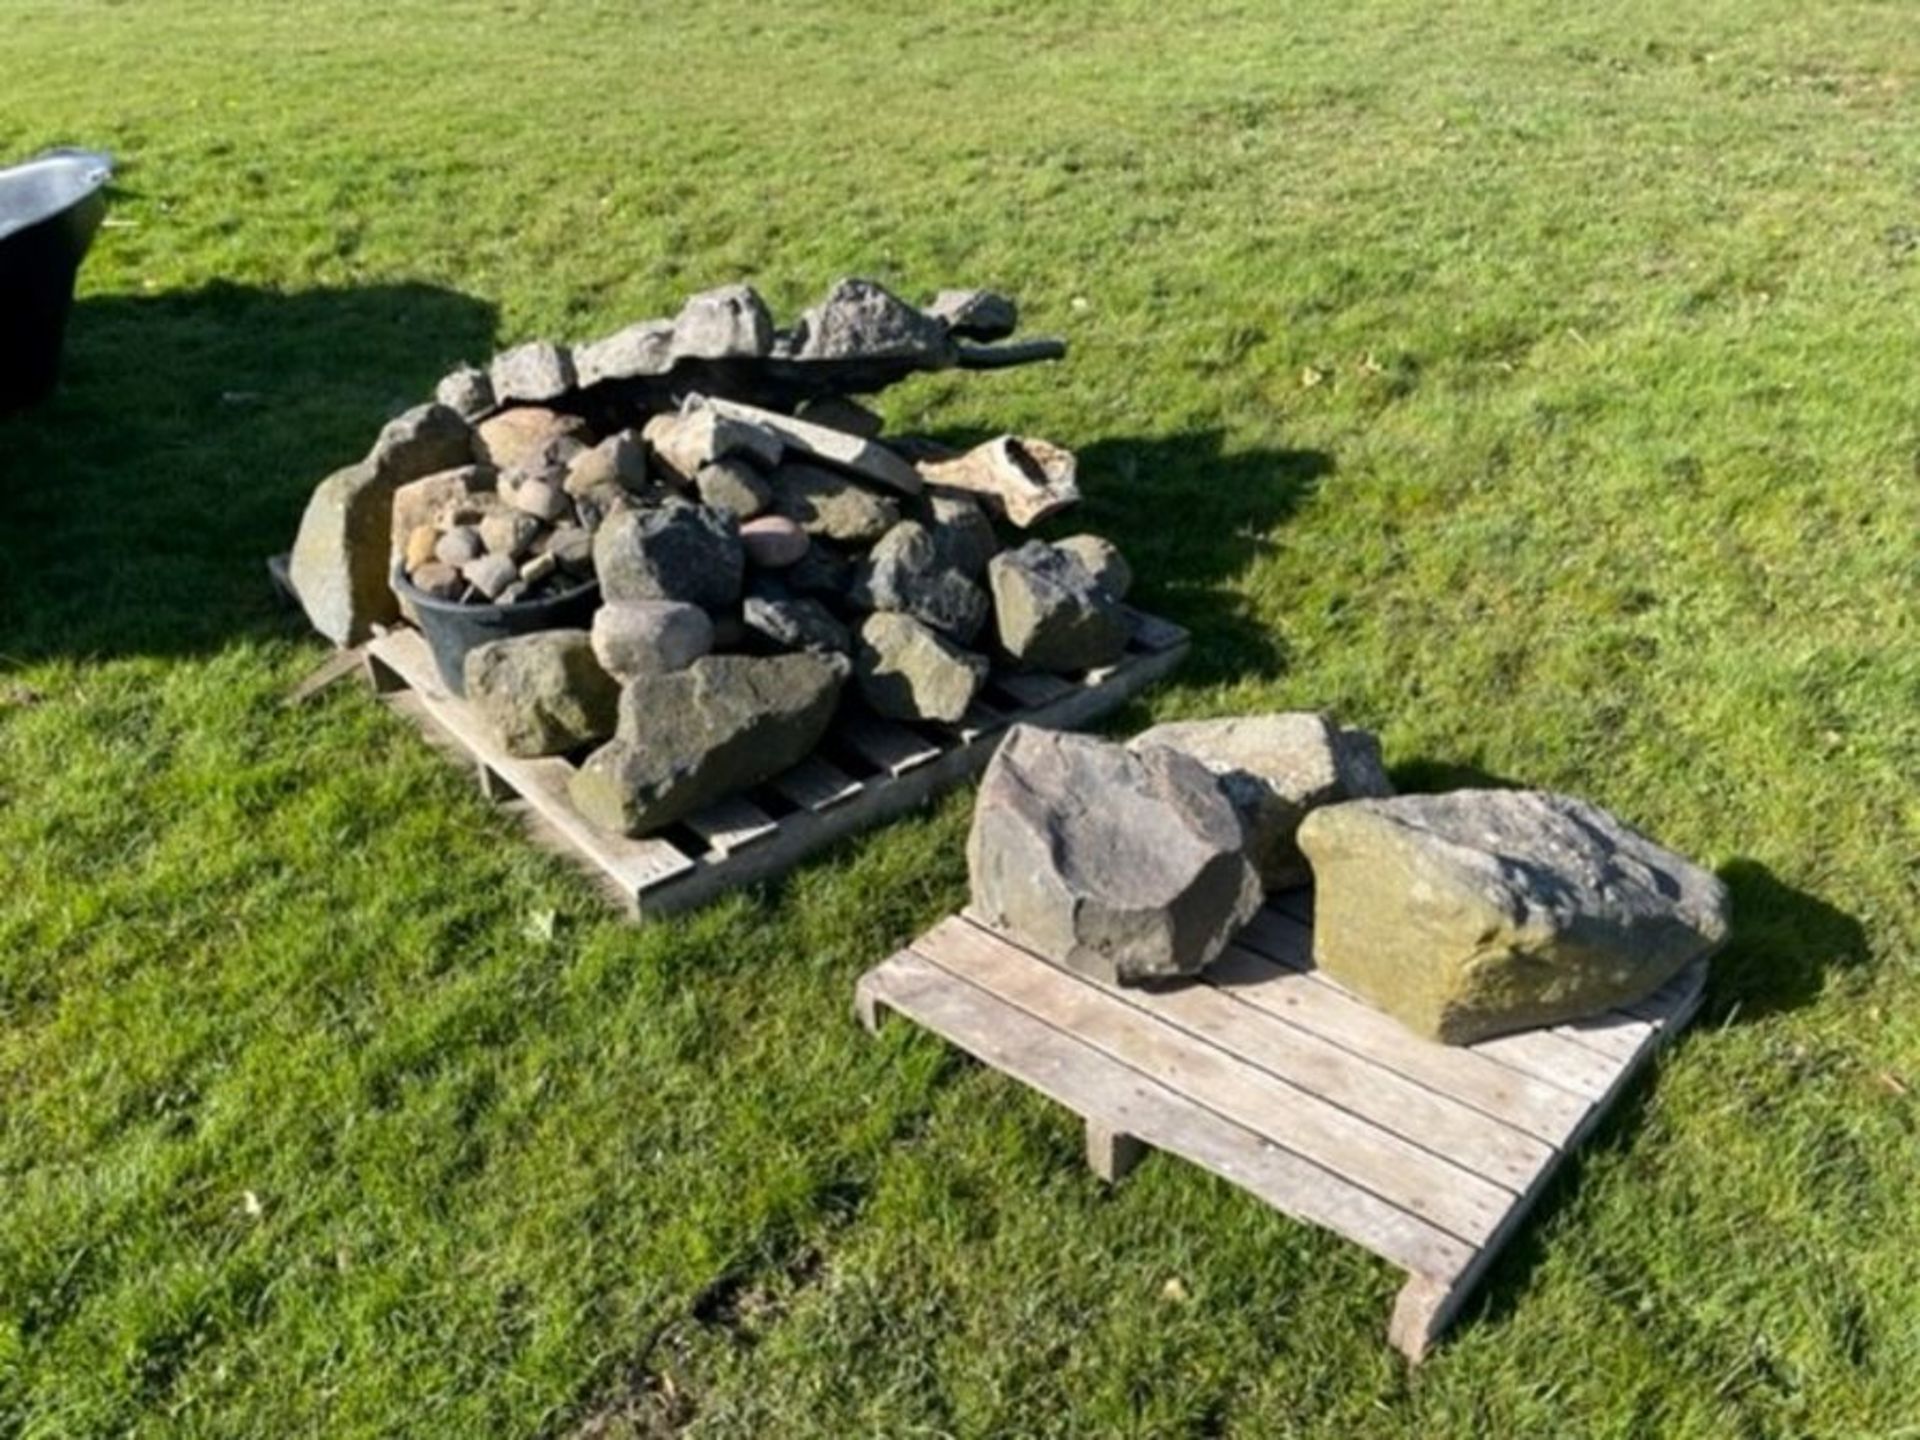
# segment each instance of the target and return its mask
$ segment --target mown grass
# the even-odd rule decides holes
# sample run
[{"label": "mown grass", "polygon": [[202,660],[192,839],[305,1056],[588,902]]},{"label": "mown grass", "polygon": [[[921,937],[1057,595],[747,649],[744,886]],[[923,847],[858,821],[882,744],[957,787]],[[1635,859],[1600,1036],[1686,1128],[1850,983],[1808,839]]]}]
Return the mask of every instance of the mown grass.
[{"label": "mown grass", "polygon": [[[1920,1212],[1913,1203],[1920,1054],[1920,557],[1920,47],[1904,4],[1141,4],[810,5],[0,0],[0,154],[89,142],[123,158],[122,191],[85,275],[62,397],[0,430],[0,1434],[371,1434],[1899,1435],[1920,1424]],[[1412,1375],[1383,1346],[1387,1268],[1163,1157],[1110,1194],[1084,1173],[1068,1117],[902,1027],[870,1042],[846,1016],[857,972],[960,898],[965,796],[811,864],[784,885],[645,929],[619,924],[569,868],[532,850],[414,735],[349,688],[293,712],[277,701],[323,652],[271,606],[259,561],[289,539],[307,488],[453,361],[532,334],[586,337],[743,275],[788,312],[847,271],[923,293],[945,283],[995,283],[1075,348],[1065,368],[915,382],[883,404],[900,427],[1031,430],[1082,448],[1090,525],[1126,546],[1148,602],[1195,629],[1189,668],[1118,723],[1255,706],[1328,706],[1379,731],[1405,785],[1493,776],[1585,792],[1728,876],[1739,918],[1701,1021],[1555,1194],[1449,1346]]]}]

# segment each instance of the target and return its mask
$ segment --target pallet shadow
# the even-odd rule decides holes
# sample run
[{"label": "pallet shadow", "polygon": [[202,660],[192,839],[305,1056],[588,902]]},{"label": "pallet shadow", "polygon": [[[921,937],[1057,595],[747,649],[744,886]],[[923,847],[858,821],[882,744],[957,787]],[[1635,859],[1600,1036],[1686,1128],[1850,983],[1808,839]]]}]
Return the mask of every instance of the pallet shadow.
[{"label": "pallet shadow", "polygon": [[49,403],[0,425],[0,661],[205,653],[241,634],[293,633],[273,600],[262,566],[267,554],[287,548],[311,488],[323,475],[363,454],[384,418],[429,396],[437,378],[459,360],[491,353],[496,317],[491,304],[423,283],[284,293],[220,283],[192,291],[155,296],[109,295],[80,300],[70,322],[62,387]]}]

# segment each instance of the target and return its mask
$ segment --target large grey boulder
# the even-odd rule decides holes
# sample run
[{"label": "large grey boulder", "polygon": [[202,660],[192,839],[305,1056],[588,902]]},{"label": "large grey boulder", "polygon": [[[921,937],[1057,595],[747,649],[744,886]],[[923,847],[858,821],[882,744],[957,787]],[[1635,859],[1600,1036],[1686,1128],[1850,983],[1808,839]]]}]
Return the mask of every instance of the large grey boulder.
[{"label": "large grey boulder", "polygon": [[611,380],[621,380],[664,375],[672,368],[673,360],[674,322],[654,318],[638,322],[599,340],[576,348],[573,354],[577,383],[584,387]]},{"label": "large grey boulder", "polygon": [[1445,794],[1358,800],[1314,810],[1297,835],[1315,878],[1314,959],[1322,970],[1426,1037],[1460,1045],[1514,1029],[1557,1023],[1643,998],[1696,958],[1721,946],[1729,931],[1729,897],[1722,881],[1584,800],[1537,791],[1470,790]]},{"label": "large grey boulder", "polygon": [[1018,311],[1016,303],[1009,297],[995,292],[977,289],[951,289],[940,291],[927,310],[929,314],[943,322],[953,335],[980,341],[996,341],[1011,335],[1018,327]]},{"label": "large grey boulder", "polygon": [[356,645],[371,637],[373,625],[393,623],[400,611],[389,583],[391,519],[395,482],[370,459],[334,472],[315,487],[304,512],[289,561],[289,580],[314,628],[338,646]]},{"label": "large grey boulder", "polygon": [[995,556],[987,566],[1001,645],[1017,662],[1030,668],[1051,671],[1077,671],[1114,663],[1123,653],[1131,629],[1119,604],[1076,557],[1043,542],[1033,541]]},{"label": "large grey boulder", "polygon": [[1249,852],[1268,890],[1307,884],[1312,874],[1296,840],[1300,823],[1312,809],[1346,800],[1393,795],[1376,738],[1364,730],[1339,728],[1325,716],[1314,712],[1285,712],[1161,724],[1142,732],[1130,744],[1136,751],[1160,744],[1193,756],[1215,774],[1241,817],[1248,834]]},{"label": "large grey boulder", "polygon": [[570,781],[570,796],[582,814],[602,828],[630,835],[646,834],[681,819],[718,800],[777,775],[803,759],[819,741],[833,715],[845,670],[844,659],[805,653],[774,656],[709,655],[680,671],[638,677],[621,692],[615,738],[588,758]]},{"label": "large grey boulder", "polygon": [[528,342],[495,356],[489,367],[489,378],[495,402],[500,405],[519,404],[541,405],[561,397],[574,387],[576,376],[570,352],[564,347],[539,340]]},{"label": "large grey boulder", "polygon": [[488,372],[463,363],[445,376],[436,386],[435,400],[470,421],[477,420],[494,407],[494,397]]},{"label": "large grey boulder", "polygon": [[966,645],[974,639],[987,619],[990,604],[985,592],[946,561],[941,554],[934,531],[910,519],[893,526],[875,544],[855,581],[854,602],[874,610],[904,613]]},{"label": "large grey boulder", "polygon": [[673,323],[672,348],[673,358],[716,359],[763,357],[772,352],[774,336],[773,320],[763,298],[749,285],[735,284],[696,294],[687,300]]},{"label": "large grey boulder", "polygon": [[745,561],[737,526],[730,514],[672,499],[660,506],[620,510],[607,517],[594,536],[594,561],[604,600],[677,600],[718,611],[734,604],[741,595]]},{"label": "large grey boulder", "polygon": [[836,283],[822,302],[804,313],[799,328],[799,358],[809,360],[905,358],[931,368],[952,364],[955,354],[945,321],[910,306],[875,281],[848,277]]},{"label": "large grey boulder", "polygon": [[556,755],[606,738],[614,730],[619,685],[596,661],[587,631],[551,630],[493,641],[469,651],[464,662],[465,697],[510,755],[527,756]]},{"label": "large grey boulder", "polygon": [[794,520],[812,537],[844,543],[860,544],[876,541],[899,521],[898,503],[828,469],[801,462],[787,462],[776,467],[768,477],[773,491],[772,512]]},{"label": "large grey boulder", "polygon": [[470,464],[475,458],[475,435],[467,420],[449,406],[435,402],[413,407],[385,425],[380,433],[368,458],[392,485],[402,485],[437,472]]},{"label": "large grey boulder", "polygon": [[1002,743],[981,784],[968,843],[972,910],[978,917],[1052,960],[1102,980],[1133,983],[1196,973],[1215,958],[1261,904],[1261,884],[1245,854],[1241,824],[1210,772],[1191,758],[1160,746],[1141,752],[1086,737],[1016,725]]},{"label": "large grey boulder", "polygon": [[964,650],[908,614],[876,612],[862,623],[853,661],[862,697],[877,714],[896,719],[957,722],[965,715],[985,681],[989,667],[985,657]]},{"label": "large grey boulder", "polygon": [[1054,542],[1054,547],[1079,561],[1092,577],[1097,585],[1116,601],[1124,600],[1132,586],[1133,578],[1131,568],[1116,545],[1103,537],[1091,534],[1079,534]]},{"label": "large grey boulder", "polygon": [[606,671],[622,682],[648,674],[682,669],[714,648],[714,626],[708,614],[697,606],[673,600],[626,600],[603,604],[595,613],[590,634],[595,657]]}]

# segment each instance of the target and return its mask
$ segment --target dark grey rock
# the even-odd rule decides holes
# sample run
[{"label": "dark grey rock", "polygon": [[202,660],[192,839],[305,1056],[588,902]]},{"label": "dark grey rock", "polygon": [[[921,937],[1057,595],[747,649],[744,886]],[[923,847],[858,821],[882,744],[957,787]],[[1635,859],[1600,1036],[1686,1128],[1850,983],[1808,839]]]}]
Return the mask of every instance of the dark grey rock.
[{"label": "dark grey rock", "polygon": [[977,502],[965,496],[928,493],[925,501],[929,527],[940,555],[947,564],[969,579],[976,580],[984,577],[987,565],[1001,547],[989,516]]},{"label": "dark grey rock", "polygon": [[396,487],[439,472],[471,464],[475,458],[473,428],[454,410],[437,402],[414,407],[388,423],[380,433],[368,458],[386,483]]},{"label": "dark grey rock", "polygon": [[991,291],[972,289],[941,290],[927,312],[943,322],[953,335],[972,340],[991,342],[1009,337],[1018,327],[1018,309],[1013,299]]},{"label": "dark grey rock", "polygon": [[877,540],[899,521],[899,506],[892,498],[877,493],[834,471],[801,462],[789,462],[774,469],[768,477],[773,488],[773,511],[797,522],[811,537],[845,543],[870,543]]},{"label": "dark grey rock", "polygon": [[781,572],[781,578],[792,593],[821,599],[831,604],[840,604],[846,601],[853,585],[857,568],[854,561],[830,544],[812,539],[808,552],[794,565]]},{"label": "dark grey rock", "polygon": [[710,617],[697,606],[671,600],[629,600],[606,603],[595,613],[591,633],[594,654],[603,668],[622,682],[644,675],[681,669],[712,650],[715,631]]},{"label": "dark grey rock", "polygon": [[985,592],[942,559],[932,531],[915,521],[903,521],[890,529],[874,546],[855,583],[854,601],[878,611],[904,612],[964,644],[972,641],[986,621],[990,604]]},{"label": "dark grey rock", "polygon": [[1001,645],[1018,663],[1031,668],[1060,672],[1085,670],[1115,662],[1123,652],[1131,630],[1117,601],[1105,592],[1076,558],[1043,542],[1033,540],[1013,550],[1000,553],[989,564],[988,575]]},{"label": "dark grey rock", "polygon": [[1314,962],[1331,977],[1429,1038],[1460,1045],[1519,1028],[1554,1024],[1639,1000],[1725,941],[1730,925],[1728,893],[1722,881],[1584,800],[1536,791],[1472,790],[1346,802],[1313,810],[1299,826],[1298,843],[1312,865],[1315,883]]},{"label": "dark grey rock", "polygon": [[1261,905],[1261,884],[1244,851],[1240,821],[1212,775],[1194,759],[1160,746],[1139,753],[1091,738],[1015,725],[1001,745],[981,784],[967,846],[973,912],[1038,953],[1095,979],[1126,984],[1197,973],[1216,957]]},{"label": "dark grey rock", "polygon": [[808,597],[767,597],[751,595],[744,601],[742,618],[745,626],[783,649],[849,654],[853,647],[852,633],[820,602]]},{"label": "dark grey rock", "polygon": [[735,284],[701,293],[688,299],[673,323],[672,348],[673,358],[718,359],[762,357],[772,353],[774,330],[771,314],[759,294],[748,285]]},{"label": "dark grey rock", "polygon": [[951,364],[956,356],[945,323],[905,303],[876,282],[850,277],[836,283],[821,304],[804,313],[798,330],[800,359],[813,360],[909,358],[930,369]]},{"label": "dark grey rock", "polygon": [[701,502],[713,508],[730,512],[743,521],[759,516],[771,503],[773,492],[771,484],[758,468],[742,458],[729,457],[701,465],[694,477],[694,485]]},{"label": "dark grey rock", "polygon": [[715,611],[734,605],[741,595],[745,556],[735,520],[721,512],[674,499],[656,507],[623,510],[607,518],[594,537],[594,562],[606,601],[656,599],[679,600]]},{"label": "dark grey rock", "polygon": [[956,722],[965,715],[985,681],[989,669],[986,657],[964,650],[933,629],[904,613],[876,612],[862,623],[853,662],[862,697],[875,712],[888,718]]},{"label": "dark grey rock", "polygon": [[1105,538],[1090,534],[1080,534],[1055,542],[1055,547],[1071,556],[1085,568],[1098,586],[1116,601],[1124,600],[1131,587],[1133,578],[1131,569],[1118,548]]},{"label": "dark grey rock", "polygon": [[467,653],[464,664],[465,697],[509,754],[520,756],[557,755],[606,738],[614,729],[619,687],[595,660],[587,632],[580,630],[551,630],[489,642]]},{"label": "dark grey rock", "polygon": [[576,379],[570,352],[564,347],[545,341],[532,341],[513,348],[494,357],[488,370],[496,404],[500,405],[521,404],[540,405],[558,399],[574,388]]},{"label": "dark grey rock", "polygon": [[1250,856],[1269,891],[1305,884],[1312,876],[1295,838],[1302,820],[1313,809],[1345,800],[1392,795],[1393,789],[1382,764],[1377,739],[1366,731],[1341,729],[1323,715],[1312,712],[1285,712],[1159,724],[1129,742],[1135,750],[1161,744],[1190,755],[1217,776],[1247,829]]},{"label": "dark grey rock", "polygon": [[775,776],[803,759],[817,744],[834,714],[846,663],[834,657],[795,653],[776,656],[708,655],[682,670],[636,678],[621,691],[616,737],[592,755],[571,779],[570,794],[580,813],[602,828],[631,835],[645,834],[679,820],[716,801]]},{"label": "dark grey rock", "polygon": [[844,396],[827,396],[807,401],[795,413],[800,420],[864,439],[872,439],[880,435],[884,428],[884,421],[877,413]]}]

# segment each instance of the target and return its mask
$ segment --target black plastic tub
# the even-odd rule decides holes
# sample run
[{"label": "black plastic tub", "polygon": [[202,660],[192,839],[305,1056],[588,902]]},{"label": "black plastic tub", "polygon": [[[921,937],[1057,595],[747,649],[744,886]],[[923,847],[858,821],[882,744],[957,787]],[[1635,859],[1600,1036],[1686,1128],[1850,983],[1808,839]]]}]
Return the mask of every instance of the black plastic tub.
[{"label": "black plastic tub", "polygon": [[111,175],[111,158],[96,152],[62,149],[0,171],[0,416],[44,401],[57,383],[63,339],[78,270],[106,211],[104,188]]},{"label": "black plastic tub", "polygon": [[432,653],[440,676],[453,695],[464,696],[464,662],[468,651],[495,640],[552,629],[587,628],[599,603],[599,585],[596,579],[546,599],[502,605],[467,604],[437,599],[414,587],[397,566],[391,579],[394,592],[409,603]]}]

